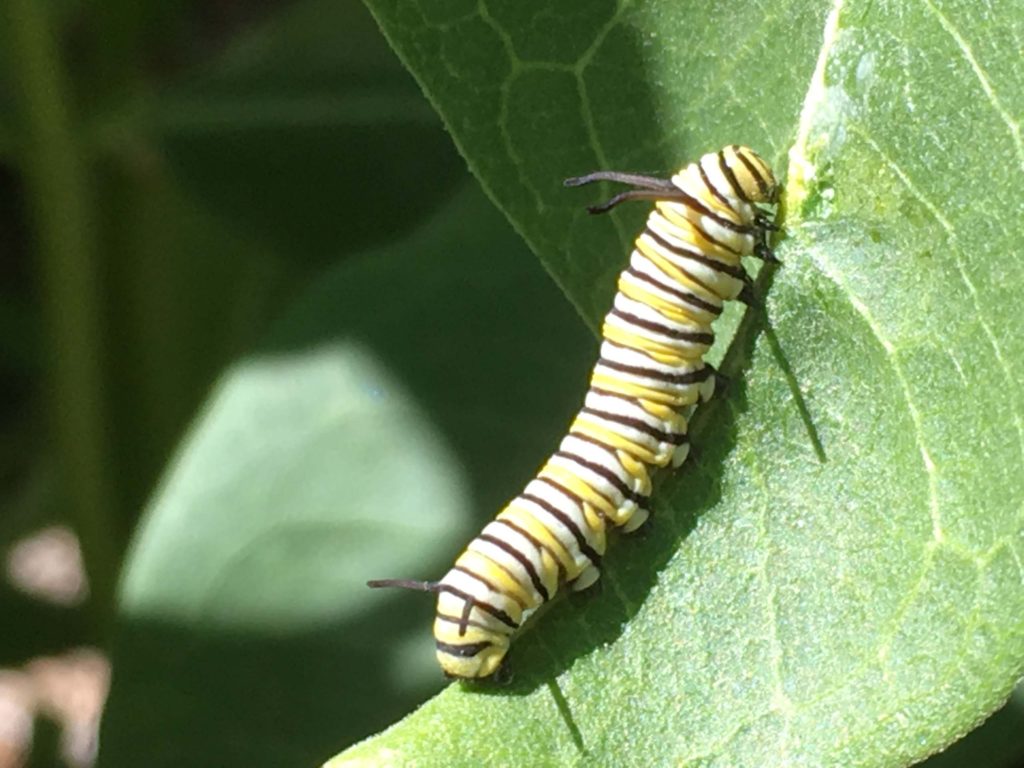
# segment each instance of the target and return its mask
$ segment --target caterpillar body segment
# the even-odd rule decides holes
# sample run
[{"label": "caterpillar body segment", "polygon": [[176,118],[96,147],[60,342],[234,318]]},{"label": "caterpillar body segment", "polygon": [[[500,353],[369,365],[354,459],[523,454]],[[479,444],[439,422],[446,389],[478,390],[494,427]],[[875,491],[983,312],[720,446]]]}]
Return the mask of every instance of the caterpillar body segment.
[{"label": "caterpillar body segment", "polygon": [[633,174],[599,172],[566,181],[567,187],[608,180],[633,186],[590,211],[600,213],[630,199],[654,200],[654,206],[618,281],[618,291],[602,327],[603,338],[583,405],[554,454],[520,495],[511,501],[458,558],[452,569],[438,582],[372,581],[370,586],[399,586],[438,593],[434,630],[438,660],[445,674],[458,678],[490,677],[500,668],[512,636],[530,614],[565,584],[578,591],[597,581],[609,529],[635,530],[648,518],[652,471],[665,466],[682,464],[689,452],[685,409],[712,396],[715,385],[714,369],[703,360],[714,339],[711,326],[728,300],[752,300],[749,279],[740,262],[745,255],[775,260],[767,243],[767,232],[776,229],[757,205],[776,203],[779,189],[769,165],[750,149],[732,144],[685,167],[667,180]]}]

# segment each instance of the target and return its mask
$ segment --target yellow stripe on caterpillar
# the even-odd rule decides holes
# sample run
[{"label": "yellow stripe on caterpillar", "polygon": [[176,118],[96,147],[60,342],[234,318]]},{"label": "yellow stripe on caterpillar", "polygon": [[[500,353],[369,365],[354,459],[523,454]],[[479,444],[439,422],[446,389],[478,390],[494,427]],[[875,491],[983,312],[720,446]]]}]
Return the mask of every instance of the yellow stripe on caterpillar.
[{"label": "yellow stripe on caterpillar", "polygon": [[626,452],[640,460],[650,464],[655,462],[655,453],[644,446],[638,444],[626,437],[591,420],[590,416],[581,413],[572,424],[570,431],[582,433],[600,441],[605,444]]},{"label": "yellow stripe on caterpillar", "polygon": [[699,396],[695,386],[692,393],[681,393],[674,391],[668,391],[635,382],[626,381],[616,376],[595,371],[591,379],[591,386],[636,398],[640,398],[676,407],[682,407],[696,403]]},{"label": "yellow stripe on caterpillar", "polygon": [[515,578],[499,564],[473,549],[468,548],[456,559],[456,565],[465,567],[496,585],[500,585],[505,593],[513,598],[524,609],[533,602],[533,598],[525,588],[517,582]]},{"label": "yellow stripe on caterpillar", "polygon": [[573,578],[581,569],[577,564],[560,539],[528,510],[516,505],[514,499],[498,517],[508,519],[542,543],[560,562],[569,579]]},{"label": "yellow stripe on caterpillar", "polygon": [[661,364],[681,366],[693,360],[702,357],[704,353],[702,347],[698,346],[691,350],[689,354],[683,354],[684,350],[630,332],[618,326],[605,323],[602,333],[604,338],[618,343],[624,346],[642,351]]},{"label": "yellow stripe on caterpillar", "polygon": [[681,416],[678,412],[669,406],[647,400],[642,399],[638,402],[646,411],[656,418],[664,422],[671,422],[673,426],[673,431],[677,431],[676,428],[681,420],[684,427],[686,423],[685,418]]},{"label": "yellow stripe on caterpillar", "polygon": [[580,477],[564,466],[547,462],[538,473],[540,477],[548,477],[566,488],[610,518],[614,519],[615,507],[606,497],[597,491]]},{"label": "yellow stripe on caterpillar", "polygon": [[582,511],[588,525],[592,532],[599,533],[599,537],[595,544],[595,548],[600,553],[604,553],[606,546],[606,518],[588,502],[584,501],[582,505]]},{"label": "yellow stripe on caterpillar", "polygon": [[657,245],[642,237],[637,239],[635,246],[637,250],[651,261],[664,273],[681,286],[702,299],[709,300],[714,297],[713,291],[699,280],[685,272],[671,262],[661,251]]},{"label": "yellow stripe on caterpillar", "polygon": [[627,297],[636,301],[641,302],[670,320],[680,323],[700,323],[702,319],[696,310],[683,305],[677,305],[669,301],[625,278],[620,278],[618,285],[618,290]]},{"label": "yellow stripe on caterpillar", "polygon": [[732,265],[739,263],[739,257],[733,252],[709,240],[699,228],[689,219],[680,213],[676,204],[659,202],[655,206],[668,223],[672,225],[674,229],[672,236],[688,244],[701,253],[711,252],[725,263]]},{"label": "yellow stripe on caterpillar", "polygon": [[631,455],[623,451],[617,451],[617,457],[620,463],[623,467],[639,484],[633,489],[638,493],[644,496],[648,496],[651,492],[652,488],[652,483],[646,465],[636,459]]}]

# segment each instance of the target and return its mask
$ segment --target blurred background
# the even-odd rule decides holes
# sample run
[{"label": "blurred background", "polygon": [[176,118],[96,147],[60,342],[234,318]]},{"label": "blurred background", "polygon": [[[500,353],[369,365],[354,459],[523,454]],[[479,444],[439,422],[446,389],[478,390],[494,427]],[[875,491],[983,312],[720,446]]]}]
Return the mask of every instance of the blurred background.
[{"label": "blurred background", "polygon": [[[390,723],[442,686],[429,652],[430,602],[410,596],[364,598],[356,589],[367,577],[434,576],[474,528],[511,494],[560,432],[582,388],[594,341],[518,239],[477,189],[434,113],[357,1],[153,0],[86,4],[68,0],[0,0],[0,700],[0,767],[95,764],[101,712],[111,690],[100,764],[193,765],[312,765]],[[1021,754],[1021,704],[1015,699],[983,729],[935,760],[936,765],[1014,766]],[[367,431],[330,399],[350,385]],[[253,477],[270,479],[246,497],[238,488]],[[488,328],[487,337],[461,336],[467,325]],[[496,392],[507,401],[488,411],[485,400]],[[413,477],[404,488],[388,488],[392,477]],[[419,514],[423,528],[400,527]],[[272,426],[252,438],[252,423]],[[462,373],[464,392],[449,380]]]},{"label": "blurred background", "polygon": [[0,766],[92,763],[99,714],[109,683],[116,583],[140,515],[169,457],[219,374],[258,343],[290,304],[329,267],[377,245],[396,240],[445,203],[465,180],[466,169],[434,115],[359,3],[234,0],[78,3],[61,0],[2,0],[0,11],[0,544],[4,567],[0,598]]},{"label": "blurred background", "polygon": [[560,433],[580,393],[596,342],[501,215],[485,200],[436,116],[360,4],[327,0],[110,3],[0,0],[0,558],[0,766],[115,765],[314,765],[400,717],[443,686],[429,637],[433,605],[421,595],[369,592],[368,577],[437,575],[498,504],[509,497]]}]

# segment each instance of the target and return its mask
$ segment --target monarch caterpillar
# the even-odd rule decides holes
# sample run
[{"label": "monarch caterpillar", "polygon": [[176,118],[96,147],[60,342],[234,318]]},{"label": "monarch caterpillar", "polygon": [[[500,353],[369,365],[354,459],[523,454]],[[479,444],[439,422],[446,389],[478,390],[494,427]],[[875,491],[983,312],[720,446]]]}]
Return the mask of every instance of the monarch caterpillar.
[{"label": "monarch caterpillar", "polygon": [[685,167],[668,180],[627,173],[597,172],[564,182],[573,187],[603,180],[632,186],[589,212],[602,213],[627,200],[648,199],[656,203],[620,277],[613,306],[604,319],[602,344],[583,405],[555,453],[529,483],[467,547],[441,581],[381,580],[367,582],[370,587],[394,586],[438,593],[434,630],[438,662],[450,678],[484,678],[496,673],[505,657],[511,637],[529,613],[554,596],[561,583],[581,591],[596,582],[609,526],[632,532],[647,520],[651,468],[682,464],[689,451],[685,407],[710,398],[715,387],[714,369],[702,359],[713,341],[711,325],[729,299],[753,303],[751,283],[739,260],[748,255],[775,262],[766,234],[776,228],[756,204],[775,204],[779,190],[769,165],[751,149],[732,144]]}]

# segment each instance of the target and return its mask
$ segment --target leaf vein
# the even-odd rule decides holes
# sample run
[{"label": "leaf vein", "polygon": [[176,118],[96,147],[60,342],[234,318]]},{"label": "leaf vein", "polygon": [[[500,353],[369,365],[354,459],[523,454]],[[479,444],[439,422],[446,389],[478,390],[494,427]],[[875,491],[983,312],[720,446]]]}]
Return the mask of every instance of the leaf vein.
[{"label": "leaf vein", "polygon": [[960,49],[962,54],[971,67],[992,107],[1004,122],[1010,133],[1015,147],[1020,168],[1024,172],[1024,143],[1021,136],[1020,125],[1005,108],[995,91],[987,73],[977,60],[969,44],[956,27],[930,0],[923,0],[924,5],[937,19],[943,28],[955,42]]},{"label": "leaf vein", "polygon": [[944,539],[939,508],[937,482],[937,470],[924,439],[923,420],[913,399],[908,381],[898,359],[898,351],[893,343],[888,338],[868,307],[857,297],[831,264],[819,257],[816,261],[820,270],[846,294],[851,305],[860,316],[886,353],[886,357],[900,386],[914,430],[928,486],[929,508],[932,526],[932,541],[941,543]]},{"label": "leaf vein", "polygon": [[[851,130],[863,139],[882,159],[898,178],[911,195],[923,205],[946,232],[954,247],[952,251],[957,271],[970,296],[975,315],[992,349],[999,368],[1005,378],[1008,392],[1015,392],[1015,379],[1003,354],[994,331],[984,317],[976,286],[967,274],[961,255],[961,249],[955,228],[934,203],[918,189],[903,169],[868,135],[855,125],[851,125]],[[1022,458],[1024,460],[1024,429],[1018,405],[1011,402],[1011,411],[1018,437],[1018,443]]]},{"label": "leaf vein", "polygon": [[771,534],[768,522],[769,508],[767,500],[773,496],[758,465],[756,455],[750,465],[755,482],[762,492],[761,496],[762,504],[760,519],[760,535],[763,553],[757,568],[757,576],[765,596],[765,610],[769,651],[769,664],[773,687],[770,698],[769,710],[782,716],[782,727],[780,735],[780,765],[789,764],[789,736],[794,708],[793,703],[784,690],[782,675],[782,659],[783,653],[778,634],[778,620],[776,608],[777,588],[770,582],[768,565],[771,550],[768,544]]},{"label": "leaf vein", "polygon": [[522,62],[516,52],[511,37],[490,13],[484,0],[478,0],[478,10],[480,17],[495,33],[500,39],[511,67],[511,72],[499,83],[499,112],[496,119],[496,126],[506,153],[517,175],[519,183],[533,198],[535,210],[542,214],[546,208],[542,194],[529,182],[524,170],[526,164],[516,151],[509,130],[509,92],[512,84],[522,68]]}]

